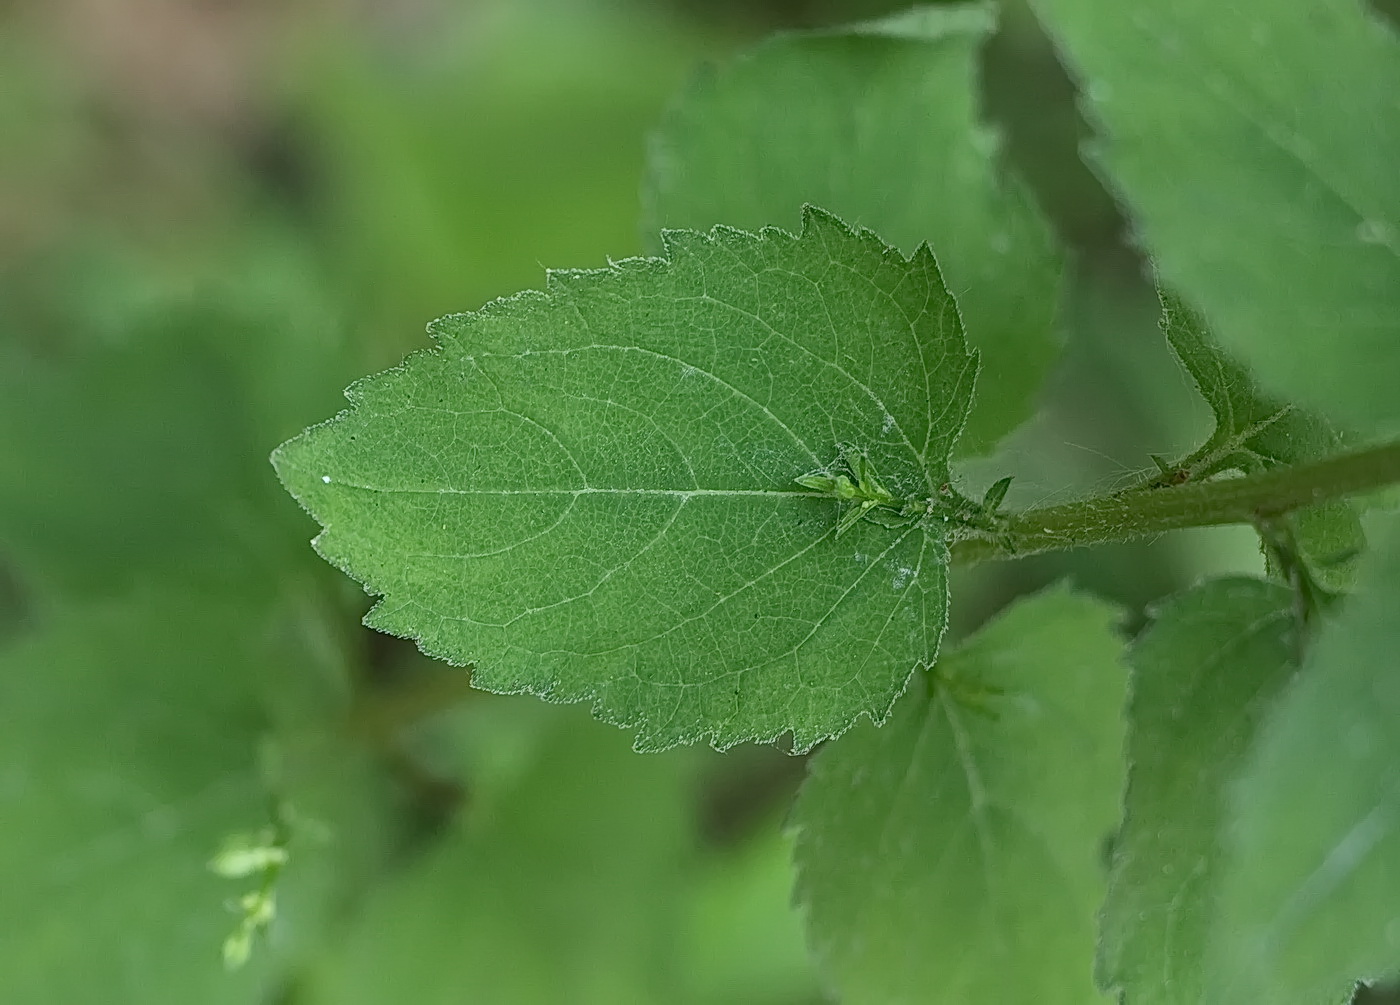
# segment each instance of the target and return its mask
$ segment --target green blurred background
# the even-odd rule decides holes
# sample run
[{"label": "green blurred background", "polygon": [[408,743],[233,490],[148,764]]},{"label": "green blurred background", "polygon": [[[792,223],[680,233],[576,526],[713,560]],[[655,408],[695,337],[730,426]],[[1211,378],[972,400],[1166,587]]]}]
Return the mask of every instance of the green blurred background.
[{"label": "green blurred background", "polygon": [[[903,6],[830,0],[383,0],[18,0],[0,13],[0,1002],[698,1002],[799,1003],[823,1000],[792,909],[784,817],[804,764],[770,748],[632,755],[625,733],[592,722],[584,709],[467,691],[467,671],[428,663],[410,645],[358,627],[370,599],[310,551],[313,524],[278,487],[266,457],[277,443],[339,409],[345,384],[426,345],[425,322],[543,282],[543,267],[594,267],[638,252],[646,135],[689,74],[779,28],[833,24]],[[985,108],[1071,253],[1060,320],[1066,348],[1033,421],[964,475],[978,485],[1013,472],[1012,504],[1043,503],[1109,487],[1151,467],[1149,453],[1185,453],[1209,424],[1156,330],[1156,303],[1112,201],[1080,162],[1072,89],[1027,13],[1013,4],[986,53]],[[1046,557],[959,573],[954,633],[965,634],[1014,596],[1065,575],[1123,604],[1131,628],[1151,600],[1211,572],[1261,567],[1249,531],[1210,530],[1082,555]],[[214,876],[204,864],[227,836],[263,827],[291,806],[292,838],[276,925],[245,967],[226,973],[219,947],[239,918],[227,905],[249,886]]]}]

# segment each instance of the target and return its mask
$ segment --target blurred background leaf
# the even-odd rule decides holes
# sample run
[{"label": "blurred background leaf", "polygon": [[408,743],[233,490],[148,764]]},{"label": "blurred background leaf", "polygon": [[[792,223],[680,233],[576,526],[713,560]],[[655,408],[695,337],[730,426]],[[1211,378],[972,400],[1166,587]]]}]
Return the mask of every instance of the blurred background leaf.
[{"label": "blurred background leaf", "polygon": [[1201,1002],[1205,983],[1203,973],[1219,891],[1226,841],[1226,791],[1274,698],[1296,671],[1297,631],[1289,590],[1261,580],[1236,577],[1213,580],[1164,600],[1153,612],[1153,620],[1129,650],[1131,673],[1128,713],[1128,779],[1121,825],[1113,838],[1108,893],[1103,909],[1097,968],[1100,985],[1134,1004]]},{"label": "blurred background leaf", "polygon": [[649,148],[645,223],[653,246],[662,227],[708,228],[718,222],[750,230],[777,224],[797,233],[801,207],[808,202],[833,212],[853,226],[870,228],[908,255],[927,242],[935,250],[945,282],[956,295],[969,340],[980,353],[977,400],[956,449],[962,455],[984,453],[1034,411],[1041,384],[1060,347],[1053,327],[1059,305],[1060,261],[1051,233],[1019,180],[1007,176],[998,134],[984,121],[977,84],[979,52],[996,25],[994,9],[987,4],[957,4],[942,9],[927,6],[844,30],[781,34],[714,72],[699,74],[670,110]]},{"label": "blurred background leaf", "polygon": [[[466,671],[431,665],[405,645],[355,626],[369,600],[306,547],[315,527],[278,488],[266,457],[279,441],[341,408],[343,385],[426,344],[425,322],[543,282],[542,266],[593,266],[643,250],[649,237],[638,221],[647,132],[700,65],[727,62],[770,31],[878,18],[907,5],[883,0],[403,0],[375,4],[352,0],[19,0],[0,11],[0,685],[0,890],[0,1000],[23,1002],[226,1002],[397,1001],[408,987],[434,994],[433,970],[477,981],[514,960],[495,1001],[525,1003],[562,986],[600,999],[797,1005],[821,1000],[788,896],[793,876],[779,826],[806,763],[764,747],[654,761],[628,754],[622,734],[528,699],[484,699],[468,691]],[[1059,322],[1065,352],[1040,391],[1039,410],[991,455],[959,470],[972,491],[1014,473],[1010,505],[1057,501],[1139,476],[1153,452],[1182,456],[1204,439],[1211,419],[1157,331],[1157,304],[1113,201],[1080,161],[1073,87],[1023,3],[1008,3],[987,39],[959,43],[959,114],[1001,132],[1005,158],[1068,247]],[[1143,604],[1206,573],[1263,568],[1250,532],[1226,529],[962,572],[955,584],[954,636],[965,636],[1012,597],[1068,575],[1142,618]],[[237,918],[224,907],[244,889],[204,868],[224,837],[263,827],[278,793],[309,820],[281,882],[282,914],[243,972],[225,974],[218,948]],[[888,217],[892,240],[919,240],[922,225]],[[1040,290],[1049,276],[1042,260],[1032,277],[1009,276]]]},{"label": "blurred background leaf", "polygon": [[[123,599],[69,609],[8,645],[0,656],[0,764],[0,883],[6,894],[0,901],[0,988],[9,1000],[40,1002],[245,1002],[266,999],[282,980],[281,962],[318,944],[338,909],[369,873],[385,838],[382,789],[375,766],[330,733],[306,727],[340,702],[334,684],[293,695],[285,686],[292,668],[319,662],[298,631],[280,632],[269,608],[204,592],[143,592]],[[292,858],[280,891],[278,938],[240,973],[226,973],[218,949],[236,921],[226,906],[246,889],[214,875],[206,864],[227,836],[266,827],[272,798],[285,799],[308,824],[293,835]]]},{"label": "blurred background leaf", "polygon": [[1393,670],[1400,633],[1395,611],[1400,599],[1400,519],[1385,513],[1370,524],[1377,543],[1358,569],[1358,587],[1332,622],[1321,626],[1301,672],[1266,715],[1230,794],[1227,868],[1222,869],[1221,906],[1211,945],[1213,970],[1209,1001],[1230,1002],[1243,992],[1270,1001],[1307,1003],[1343,997],[1355,979],[1394,978],[1400,956],[1400,929],[1394,909],[1400,890],[1400,745],[1393,725],[1400,710],[1400,679]]},{"label": "blurred background leaf", "polygon": [[1083,0],[1034,0],[1073,72],[1083,83],[1084,105],[1097,127],[1091,156],[1135,216],[1143,246],[1151,249],[1166,281],[1203,311],[1227,347],[1256,369],[1265,385],[1364,432],[1394,431],[1400,418],[1393,378],[1400,359],[1400,188],[1394,184],[1394,166],[1400,159],[1400,39],[1365,3],[1298,0],[1283,11],[1265,0],[1234,3],[1227,9],[1206,0],[1177,0],[1145,8]]},{"label": "blurred background leaf", "polygon": [[[425,854],[386,877],[382,888],[371,890],[340,948],[310,978],[308,1001],[348,1005],[406,1000],[425,1004],[473,1001],[613,1003],[678,1000],[669,960],[679,934],[681,891],[692,831],[685,754],[637,757],[623,734],[592,722],[580,709],[545,708],[544,722],[520,721],[541,731],[528,763],[481,801]],[[482,702],[480,712],[494,714],[493,702]]]}]

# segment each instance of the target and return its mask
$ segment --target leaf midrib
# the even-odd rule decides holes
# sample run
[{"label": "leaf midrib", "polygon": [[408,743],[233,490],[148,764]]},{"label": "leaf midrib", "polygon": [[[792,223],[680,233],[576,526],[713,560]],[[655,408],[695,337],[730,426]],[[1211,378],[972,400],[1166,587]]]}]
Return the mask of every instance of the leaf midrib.
[{"label": "leaf midrib", "polygon": [[829,494],[813,491],[778,489],[703,489],[617,488],[593,487],[571,488],[506,489],[436,487],[400,487],[367,485],[332,478],[328,483],[340,487],[387,494],[433,494],[479,496],[566,496],[575,498],[587,495],[650,496],[686,500],[696,497],[724,497],[813,498],[830,499]]}]

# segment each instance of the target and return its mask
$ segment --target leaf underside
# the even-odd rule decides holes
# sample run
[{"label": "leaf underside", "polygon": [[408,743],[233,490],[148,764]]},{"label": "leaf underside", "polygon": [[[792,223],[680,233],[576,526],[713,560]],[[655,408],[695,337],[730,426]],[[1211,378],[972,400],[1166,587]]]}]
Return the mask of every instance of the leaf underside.
[{"label": "leaf underside", "polygon": [[794,478],[834,463],[840,443],[862,447],[888,488],[901,498],[930,497],[948,478],[948,454],[967,416],[977,364],[964,339],[955,303],[926,247],[909,258],[819,210],[808,210],[800,237],[778,231],[668,232],[666,258],[628,260],[599,271],[550,273],[546,293],[528,293],[434,323],[437,347],[350,388],[351,409],[280,447],[273,460],[286,486],[325,528],[316,543],[321,554],[382,597],[365,621],[374,628],[415,639],[428,654],[475,667],[473,681],[486,689],[591,703],[599,717],[636,730],[638,750],[704,739],[719,747],[791,733],[798,751],[848,728],[861,714],[883,719],[917,663],[933,659],[945,624],[947,551],[941,531],[923,522],[892,529],[865,520],[836,540],[837,503],[796,487]]}]

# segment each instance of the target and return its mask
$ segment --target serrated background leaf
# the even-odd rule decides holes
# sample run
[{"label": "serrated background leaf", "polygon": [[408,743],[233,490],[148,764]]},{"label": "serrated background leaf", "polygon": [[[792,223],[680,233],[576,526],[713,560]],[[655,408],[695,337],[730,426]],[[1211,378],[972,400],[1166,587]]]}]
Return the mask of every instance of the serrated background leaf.
[{"label": "serrated background leaf", "polygon": [[817,754],[793,814],[799,875],[796,896],[807,912],[810,944],[844,1001],[851,1005],[980,1001],[1074,1003],[1093,1001],[1094,919],[1104,888],[1099,846],[1116,822],[1121,789],[1122,709],[1125,681],[1112,606],[1057,586],[1017,603],[937,664],[937,673],[978,697],[969,704],[922,676],[881,729],[864,724]]},{"label": "serrated background leaf", "polygon": [[869,227],[909,254],[926,241],[933,247],[982,362],[981,388],[958,453],[983,452],[1032,413],[1036,391],[1059,350],[1054,331],[1061,265],[1050,229],[1021,185],[1003,174],[998,158],[998,137],[983,121],[978,92],[979,53],[995,23],[989,5],[951,5],[934,9],[926,7],[878,22],[837,30],[779,35],[719,69],[703,71],[678,99],[649,146],[645,229],[652,234],[664,227],[706,228],[720,222],[752,230],[768,225],[793,226],[804,202],[824,206],[854,224]]},{"label": "serrated background leaf", "polygon": [[1379,524],[1378,542],[1359,570],[1357,591],[1333,622],[1322,627],[1299,676],[1270,713],[1231,793],[1229,869],[1223,875],[1219,924],[1213,934],[1213,1002],[1238,1002],[1242,987],[1256,1000],[1285,1003],[1344,999],[1356,978],[1394,977],[1400,970],[1400,734],[1400,676],[1396,665],[1400,644],[1400,522],[1389,514]]},{"label": "serrated background leaf", "polygon": [[351,388],[353,409],[281,447],[274,459],[285,484],[326,528],[317,543],[322,554],[383,596],[366,623],[417,640],[428,653],[475,666],[474,682],[487,689],[593,703],[603,719],[638,728],[638,748],[653,749],[706,737],[720,746],[792,732],[798,750],[843,730],[864,713],[881,719],[917,664],[935,654],[946,616],[946,549],[940,535],[918,524],[894,530],[867,522],[837,540],[835,502],[794,491],[795,477],[833,462],[839,442],[864,447],[885,484],[900,498],[932,495],[948,478],[947,457],[967,410],[977,360],[965,348],[954,305],[926,251],[907,260],[868,233],[855,234],[834,218],[813,210],[799,238],[779,232],[672,233],[669,259],[624,261],[607,271],[551,274],[549,289],[438,323],[439,349]]},{"label": "serrated background leaf", "polygon": [[1201,307],[1225,344],[1251,365],[1268,385],[1358,429],[1396,428],[1400,421],[1394,374],[1400,371],[1400,186],[1394,182],[1400,150],[1400,48],[1394,35],[1364,4],[1353,0],[1298,0],[1282,5],[1264,0],[1222,4],[1196,0],[1151,4],[1117,4],[1088,0],[1032,0],[1084,90],[1086,110],[1104,135],[1092,152],[1137,218],[1141,239],[1167,281]]},{"label": "serrated background leaf", "polygon": [[[1235,468],[1244,473],[1328,456],[1341,450],[1340,438],[1324,417],[1306,409],[1292,405],[1264,392],[1249,371],[1220,348],[1199,313],[1169,291],[1158,289],[1163,303],[1162,327],[1172,349],[1211,408],[1217,424],[1207,442],[1186,460],[1191,466],[1200,468],[1191,474],[1211,474],[1214,470]],[[1349,587],[1354,576],[1355,558],[1365,546],[1365,537],[1355,507],[1343,499],[1303,509],[1291,515],[1300,552],[1318,581],[1339,592]]]},{"label": "serrated background leaf", "polygon": [[1295,670],[1296,630],[1289,590],[1257,579],[1234,578],[1211,581],[1164,601],[1153,613],[1153,621],[1130,649],[1129,766],[1123,824],[1114,840],[1109,892],[1102,911],[1098,971],[1100,984],[1121,994],[1124,1005],[1201,1002],[1204,989],[1204,968],[1224,858],[1225,789],[1238,770],[1261,721]]}]

